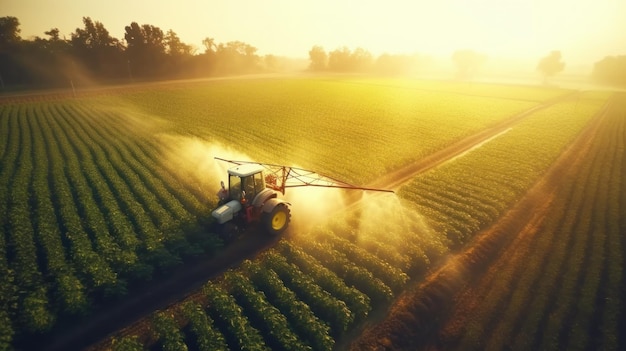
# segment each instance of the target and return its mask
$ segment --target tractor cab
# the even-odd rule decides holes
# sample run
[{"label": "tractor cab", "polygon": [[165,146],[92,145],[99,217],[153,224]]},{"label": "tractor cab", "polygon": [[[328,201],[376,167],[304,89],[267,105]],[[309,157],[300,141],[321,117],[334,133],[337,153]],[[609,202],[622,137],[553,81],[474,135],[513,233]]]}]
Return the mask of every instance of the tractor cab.
[{"label": "tractor cab", "polygon": [[257,194],[258,194],[266,188],[263,175],[263,167],[256,164],[246,164],[228,169],[229,179],[229,198],[232,200],[238,200],[244,205],[251,204]]},{"label": "tractor cab", "polygon": [[276,194],[273,190],[266,188],[263,172],[264,168],[260,165],[256,164],[242,164],[235,167],[228,169],[229,183],[228,189],[225,188],[224,181],[221,185],[221,189],[218,193],[219,201],[219,207],[212,212],[212,216],[216,219],[219,224],[223,224],[239,216],[244,218],[247,223],[253,221],[259,218],[263,211],[268,212],[276,205],[275,201],[267,201],[272,198],[276,198]]}]

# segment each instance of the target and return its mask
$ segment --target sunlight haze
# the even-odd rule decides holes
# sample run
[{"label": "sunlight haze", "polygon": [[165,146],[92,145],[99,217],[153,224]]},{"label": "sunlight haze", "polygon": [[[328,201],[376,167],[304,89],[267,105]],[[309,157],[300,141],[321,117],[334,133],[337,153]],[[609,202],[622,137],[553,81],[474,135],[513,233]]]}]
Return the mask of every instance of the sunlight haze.
[{"label": "sunlight haze", "polygon": [[351,48],[361,47],[376,55],[384,53],[422,53],[445,57],[449,57],[454,50],[468,48],[483,52],[491,57],[499,57],[534,60],[553,50],[561,50],[567,63],[590,65],[608,55],[626,54],[626,22],[619,17],[626,12],[626,2],[619,0],[558,0],[554,1],[496,0],[463,1],[459,0],[361,2],[272,0],[268,1],[208,1],[190,0],[168,1],[133,1],[113,0],[98,2],[63,0],[56,1],[30,0],[1,0],[3,16],[14,16],[19,18],[22,38],[27,39],[36,36],[45,37],[44,32],[56,26],[67,39],[77,27],[82,27],[82,17],[86,16],[103,23],[113,37],[123,40],[125,27],[132,22],[155,25],[165,31],[172,29],[185,42],[203,51],[202,40],[206,37],[214,38],[216,43],[239,40],[256,47],[261,55],[268,54],[307,58],[312,45],[319,45],[330,51],[343,46]]}]

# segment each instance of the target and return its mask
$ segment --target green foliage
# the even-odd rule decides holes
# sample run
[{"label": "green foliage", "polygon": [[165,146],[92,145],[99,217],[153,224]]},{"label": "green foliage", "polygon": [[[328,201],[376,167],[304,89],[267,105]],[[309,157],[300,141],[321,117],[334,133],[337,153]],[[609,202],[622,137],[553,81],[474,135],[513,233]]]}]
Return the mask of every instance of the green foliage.
[{"label": "green foliage", "polygon": [[221,350],[226,351],[228,348],[224,336],[215,328],[213,320],[205,312],[202,306],[189,300],[182,305],[183,314],[189,321],[188,327],[195,338],[195,345],[198,350],[207,351],[217,351]]},{"label": "green foliage", "polygon": [[112,339],[112,351],[141,351],[145,350],[144,346],[141,343],[136,336],[128,336],[118,339]]},{"label": "green foliage", "polygon": [[[463,156],[415,178],[412,182],[401,188],[400,195],[416,204],[419,212],[426,215],[431,226],[441,232],[446,233],[453,246],[458,247],[469,241],[473,235],[493,222],[533,184],[536,180],[554,161],[565,147],[601,107],[605,100],[596,100],[591,94],[580,98],[576,101],[563,102],[546,109],[537,112],[510,130]],[[469,180],[467,174],[473,175]]]},{"label": "green foliage", "polygon": [[181,332],[177,323],[172,314],[166,311],[162,311],[154,314],[152,318],[152,326],[158,338],[161,350],[166,351],[187,351],[188,348],[184,340],[184,336]]},{"label": "green foliage", "polygon": [[332,350],[334,343],[334,339],[329,335],[330,329],[323,321],[316,317],[309,305],[298,299],[297,295],[291,290],[286,287],[281,279],[275,271],[261,266],[260,264],[247,261],[242,265],[244,270],[248,273],[256,286],[265,293],[269,301],[281,311],[285,314],[290,324],[302,339],[306,341],[316,350]]},{"label": "green foliage", "polygon": [[265,295],[262,291],[257,291],[254,286],[246,276],[239,272],[234,271],[230,271],[224,274],[225,283],[229,291],[237,300],[242,306],[251,319],[260,329],[266,337],[267,343],[272,349],[293,350],[311,350],[310,346],[300,340],[300,339],[291,329],[286,317],[274,306],[269,303]]},{"label": "green foliage", "polygon": [[212,282],[208,282],[202,289],[203,294],[208,298],[209,302],[208,309],[218,324],[223,326],[219,329],[224,330],[227,341],[234,344],[230,348],[249,351],[265,351],[270,350],[266,345],[260,332],[251,325],[249,320],[243,313],[243,309],[231,295],[218,285]]},{"label": "green foliage", "polygon": [[[530,349],[618,349],[620,344],[620,324],[617,314],[624,302],[620,292],[624,285],[624,240],[618,229],[625,221],[616,211],[626,192],[622,180],[624,176],[624,138],[626,125],[622,115],[626,108],[626,100],[616,99],[604,117],[593,139],[587,146],[576,149],[575,161],[566,172],[551,180],[556,186],[552,202],[541,224],[514,248],[516,255],[503,258],[497,277],[481,286],[485,293],[475,292],[483,297],[465,322],[456,344],[459,349],[500,349],[507,348]],[[558,139],[557,130],[563,133],[573,133],[567,128],[553,128],[553,138]],[[568,123],[572,122],[576,114],[568,114]],[[595,103],[596,110],[603,101],[598,99]],[[560,120],[553,115],[553,123]],[[586,105],[591,101],[581,100]]]},{"label": "green foliage", "polygon": [[[171,163],[170,153],[180,157],[176,142],[192,135],[245,152],[260,161],[295,164],[356,183],[365,183],[431,153],[539,102],[564,92],[559,90],[432,83],[408,80],[350,79],[340,80],[284,80],[230,81],[134,88],[120,93],[112,90],[71,100],[33,97],[34,102],[0,103],[0,311],[4,311],[0,342],[10,342],[16,330],[20,339],[52,328],[57,319],[90,313],[92,301],[126,295],[127,283],[151,279],[154,272],[166,273],[188,258],[218,249],[222,243],[205,229],[214,203],[203,180],[185,178]],[[402,226],[360,227],[360,222],[324,235],[321,243],[280,243],[276,253],[267,255],[250,274],[254,287],[239,282],[239,300],[261,305],[274,319],[254,319],[267,331],[286,320],[290,327],[286,338],[270,336],[283,347],[331,349],[335,339],[366,318],[372,309],[391,300],[412,279],[448,250],[436,230],[422,231],[421,219],[400,211]],[[499,172],[462,186],[449,168],[414,185],[424,202],[407,195],[433,226],[446,232],[459,244],[471,236],[472,231],[489,223],[508,205],[507,200],[523,192],[541,169],[541,165],[520,163],[503,186]],[[187,330],[201,343],[219,342],[220,332],[229,348],[264,349],[267,335],[250,325],[247,306],[245,313],[217,282],[204,287],[210,301],[204,317],[194,312]],[[554,115],[575,111],[570,132],[574,133],[594,105],[583,99],[578,106],[557,108]],[[472,174],[483,168],[506,169],[487,158],[463,164],[462,174]],[[210,325],[209,318],[215,320],[216,334],[201,336],[196,325]],[[173,327],[159,319],[163,334]],[[541,129],[561,128],[560,123],[541,125]],[[204,172],[201,162],[195,160],[192,166]],[[537,154],[551,154],[554,149],[538,150]],[[535,141],[524,137],[526,148]],[[239,50],[245,46],[232,44],[230,49]],[[207,184],[218,184],[218,179],[207,179]],[[523,152],[514,149],[516,157],[523,158]],[[556,119],[544,114],[545,121]],[[320,138],[309,138],[312,131]],[[448,189],[446,193],[429,190]]]}]

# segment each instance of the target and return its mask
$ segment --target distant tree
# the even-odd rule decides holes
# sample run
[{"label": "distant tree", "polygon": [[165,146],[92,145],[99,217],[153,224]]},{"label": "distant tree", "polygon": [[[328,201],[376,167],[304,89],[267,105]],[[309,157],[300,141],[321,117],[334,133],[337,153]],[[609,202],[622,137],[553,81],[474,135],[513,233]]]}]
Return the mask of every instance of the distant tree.
[{"label": "distant tree", "polygon": [[458,50],[453,53],[452,58],[457,67],[457,78],[462,79],[471,79],[486,61],[486,56],[469,49],[464,49],[462,50]]},{"label": "distant tree", "polygon": [[5,86],[19,80],[19,74],[17,71],[17,66],[16,57],[18,46],[21,40],[20,34],[19,21],[16,17],[7,16],[5,17],[0,17],[0,88],[4,90]]},{"label": "distant tree", "polygon": [[225,44],[221,43],[217,46],[216,59],[217,73],[222,74],[238,74],[256,72],[260,71],[261,67],[260,66],[261,58],[256,54],[257,48],[240,41],[232,41]]},{"label": "distant tree", "polygon": [[167,54],[174,56],[189,56],[193,55],[194,50],[192,46],[187,44],[183,43],[178,36],[174,31],[170,29],[166,34],[164,40],[165,45]]},{"label": "distant tree", "polygon": [[215,53],[217,47],[213,38],[207,37],[202,41],[202,42],[205,47],[205,53]]},{"label": "distant tree", "polygon": [[350,57],[351,70],[356,71],[366,71],[370,70],[373,62],[373,58],[372,54],[368,51],[362,48],[358,47],[352,53]]},{"label": "distant tree", "polygon": [[19,33],[21,32],[19,20],[15,17],[9,16],[4,17],[0,17],[0,52],[3,52],[18,44],[22,40]]},{"label": "distant tree", "polygon": [[28,51],[27,55],[30,59],[26,60],[31,67],[29,68],[32,78],[31,83],[35,85],[56,87],[60,86],[67,87],[70,83],[72,73],[75,68],[73,62],[75,61],[74,54],[70,41],[60,38],[60,33],[58,28],[53,28],[43,33],[49,37],[47,38],[34,37],[36,39],[24,43]]},{"label": "distant tree", "polygon": [[276,56],[274,55],[269,54],[264,56],[263,59],[264,66],[266,70],[271,71],[276,71],[278,68],[278,60]]},{"label": "distant tree", "polygon": [[53,28],[48,31],[47,31],[43,33],[47,35],[51,38],[48,39],[53,42],[57,42],[61,40],[60,39],[59,33],[60,33],[59,29],[55,27],[56,28]]},{"label": "distant tree", "polygon": [[167,62],[167,72],[170,77],[181,77],[186,75],[185,72],[191,62],[191,58],[195,52],[193,46],[183,43],[175,32],[169,29],[164,38],[164,42],[168,59]]},{"label": "distant tree", "polygon": [[350,71],[351,66],[351,62],[350,58],[352,54],[350,49],[345,46],[344,47],[336,49],[329,53],[328,64],[328,68],[333,71],[339,71],[343,72]]},{"label": "distant tree", "polygon": [[[71,34],[71,38],[70,42],[77,62],[89,72],[93,75],[105,79],[111,79],[118,78],[125,74],[125,70],[123,53],[123,49],[118,39],[112,37],[102,23],[98,21],[94,21],[89,17],[83,17],[84,28],[76,28],[75,32]],[[54,35],[55,31],[50,32]]]},{"label": "distant tree", "polygon": [[540,60],[537,66],[537,70],[542,74],[545,84],[547,82],[548,78],[553,76],[560,72],[565,68],[565,64],[562,60],[561,51],[555,50]]},{"label": "distant tree", "polygon": [[626,56],[608,56],[603,59],[595,63],[593,70],[592,76],[594,80],[599,83],[615,85],[626,85]]},{"label": "distant tree", "polygon": [[148,78],[155,78],[162,73],[166,55],[166,46],[163,31],[158,27],[152,25],[146,24],[140,26],[137,22],[132,22],[130,25],[125,27],[125,39],[127,43],[126,53],[130,70],[132,75],[143,79]]},{"label": "distant tree", "polygon": [[361,72],[370,70],[373,62],[373,57],[370,52],[362,48],[358,48],[352,51],[349,48],[344,46],[329,53],[328,64],[328,69],[333,71],[342,72]]},{"label": "distant tree", "polygon": [[[110,35],[108,31],[101,22],[97,21],[94,22],[90,17],[83,17],[84,29],[76,28],[75,32],[71,34],[71,41],[74,48],[83,47],[90,49],[96,49],[110,47],[116,47],[118,44],[118,40]],[[58,30],[51,30],[52,35],[58,34]]]},{"label": "distant tree", "polygon": [[328,56],[325,50],[320,46],[313,46],[309,53],[310,62],[309,69],[313,71],[321,71],[327,69],[328,60]]}]

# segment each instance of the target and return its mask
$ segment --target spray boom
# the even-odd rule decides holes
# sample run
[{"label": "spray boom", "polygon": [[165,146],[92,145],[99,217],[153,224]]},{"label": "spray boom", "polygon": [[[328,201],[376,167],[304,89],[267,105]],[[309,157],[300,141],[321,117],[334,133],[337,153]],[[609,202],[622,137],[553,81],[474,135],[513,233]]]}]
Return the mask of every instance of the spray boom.
[{"label": "spray boom", "polygon": [[393,190],[362,187],[350,184],[316,172],[299,168],[289,166],[246,161],[228,160],[217,157],[215,159],[237,165],[250,164],[261,165],[264,169],[266,186],[281,192],[284,196],[286,188],[305,187],[320,187],[383,192],[388,192],[393,193]]}]

